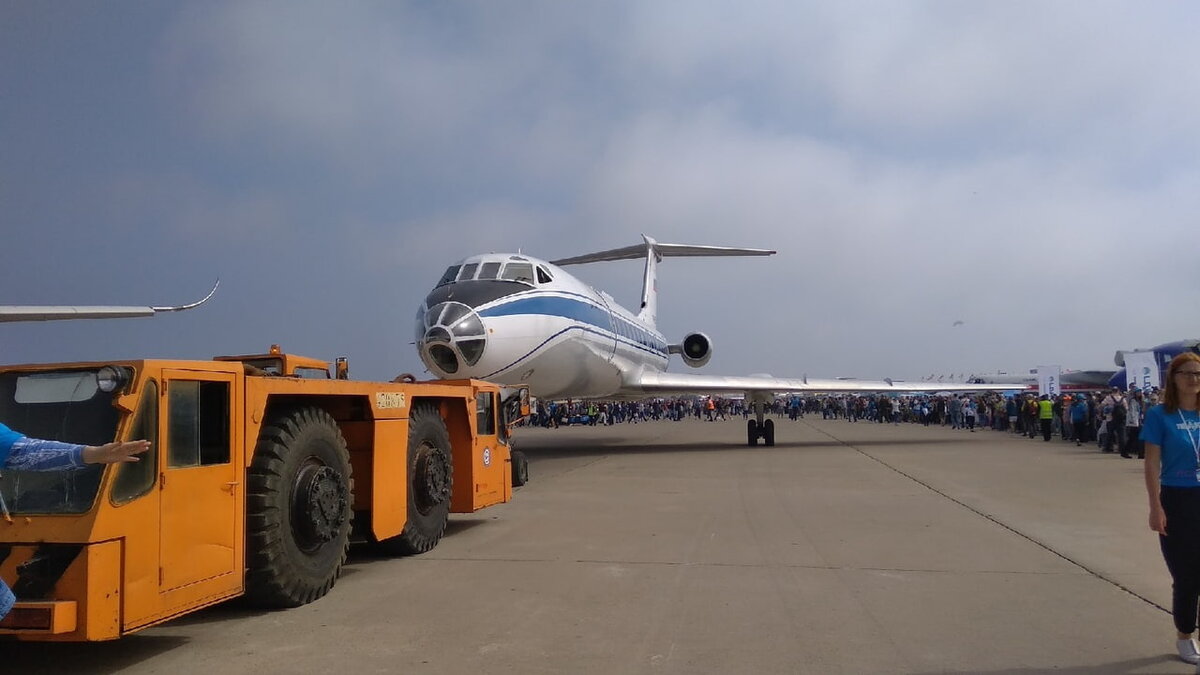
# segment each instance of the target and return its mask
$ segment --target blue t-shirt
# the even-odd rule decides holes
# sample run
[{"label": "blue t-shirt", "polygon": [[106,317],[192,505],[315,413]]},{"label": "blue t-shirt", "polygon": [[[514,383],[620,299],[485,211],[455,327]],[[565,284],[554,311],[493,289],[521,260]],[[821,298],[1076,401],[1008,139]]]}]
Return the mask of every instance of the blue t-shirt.
[{"label": "blue t-shirt", "polygon": [[1161,461],[1160,484],[1165,486],[1182,487],[1200,487],[1200,483],[1197,479],[1198,461],[1196,444],[1200,443],[1200,413],[1180,409],[1174,414],[1168,413],[1163,405],[1156,405],[1147,411],[1140,440],[1157,445],[1161,450]]}]

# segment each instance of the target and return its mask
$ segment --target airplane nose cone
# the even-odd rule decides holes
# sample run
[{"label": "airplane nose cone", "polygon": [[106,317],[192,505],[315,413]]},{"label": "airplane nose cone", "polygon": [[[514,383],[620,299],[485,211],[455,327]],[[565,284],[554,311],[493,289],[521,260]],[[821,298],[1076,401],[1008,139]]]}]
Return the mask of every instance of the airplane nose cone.
[{"label": "airplane nose cone", "polygon": [[422,360],[431,371],[443,376],[457,375],[464,367],[468,368],[477,364],[485,351],[486,337],[482,321],[472,308],[462,303],[448,301],[434,305],[422,314],[417,327],[419,353]]}]

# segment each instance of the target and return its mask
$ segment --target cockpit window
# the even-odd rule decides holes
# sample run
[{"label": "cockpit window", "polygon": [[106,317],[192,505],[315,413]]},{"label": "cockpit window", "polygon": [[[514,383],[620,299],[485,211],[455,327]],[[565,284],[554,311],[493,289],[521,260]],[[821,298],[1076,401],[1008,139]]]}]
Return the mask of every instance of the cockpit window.
[{"label": "cockpit window", "polygon": [[498,262],[489,262],[482,265],[478,278],[480,280],[495,280],[498,276],[502,263]]},{"label": "cockpit window", "polygon": [[452,282],[456,280],[460,267],[459,265],[453,265],[448,268],[437,284],[438,287]]},{"label": "cockpit window", "polygon": [[552,278],[547,270],[540,266],[536,268],[538,283],[541,284],[546,284],[552,282]]},{"label": "cockpit window", "polygon": [[511,262],[506,265],[503,272],[502,278],[506,280],[512,280],[532,284],[534,283],[533,268],[531,264],[527,263],[519,263]]},{"label": "cockpit window", "polygon": [[457,278],[459,281],[472,280],[479,265],[475,263],[472,263],[463,265]]}]

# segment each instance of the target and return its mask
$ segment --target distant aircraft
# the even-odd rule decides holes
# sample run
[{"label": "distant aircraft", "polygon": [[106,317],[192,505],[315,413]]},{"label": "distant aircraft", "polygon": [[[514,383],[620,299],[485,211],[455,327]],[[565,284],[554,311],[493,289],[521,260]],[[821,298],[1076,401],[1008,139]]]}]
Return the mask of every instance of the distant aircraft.
[{"label": "distant aircraft", "polygon": [[[1110,370],[1065,370],[1061,371],[1059,382],[1064,390],[1076,390],[1099,389],[1107,387],[1110,379],[1116,371]],[[999,374],[971,375],[967,382],[985,384],[1006,384],[1019,385],[1023,388],[1037,387],[1038,383],[1036,371],[1030,371],[1024,374],[997,373]]]},{"label": "distant aircraft", "polygon": [[[1200,341],[1193,338],[1160,344],[1149,349],[1154,352],[1155,361],[1160,368],[1160,382],[1171,360],[1178,355],[1185,352],[1200,354]],[[1125,353],[1136,350],[1122,350],[1115,353],[1114,361],[1119,368],[1112,376],[1108,383],[1109,386],[1127,390],[1127,374],[1125,368]]]},{"label": "distant aircraft", "polygon": [[210,291],[203,299],[189,304],[177,306],[61,306],[0,306],[0,322],[17,322],[86,319],[127,318],[151,316],[158,313],[181,311],[194,308],[209,300],[215,293],[219,285],[219,278]]},{"label": "distant aircraft", "polygon": [[[472,256],[450,266],[418,309],[415,329],[418,354],[430,372],[440,378],[477,378],[510,385],[527,384],[532,395],[544,398],[628,399],[677,394],[717,393],[743,395],[756,414],[747,424],[747,445],[774,445],[774,421],[765,418],[765,408],[782,392],[924,392],[1002,390],[1012,386],[836,379],[785,379],[768,376],[722,376],[665,372],[670,354],[678,354],[686,365],[699,368],[711,359],[713,348],[710,338],[702,332],[687,333],[679,344],[670,344],[655,327],[657,314],[657,265],[666,256],[768,256],[772,250],[660,243],[644,235],[642,244],[548,262],[522,254],[495,253]],[[619,305],[609,294],[598,291],[563,270],[563,265],[645,258],[641,304],[636,314]]]}]

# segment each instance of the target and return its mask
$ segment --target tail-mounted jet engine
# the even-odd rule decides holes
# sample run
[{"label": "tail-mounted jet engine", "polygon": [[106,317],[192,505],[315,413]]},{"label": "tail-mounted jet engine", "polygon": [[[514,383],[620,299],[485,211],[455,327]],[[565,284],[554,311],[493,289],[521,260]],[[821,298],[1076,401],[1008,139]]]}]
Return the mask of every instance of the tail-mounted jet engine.
[{"label": "tail-mounted jet engine", "polygon": [[679,354],[686,365],[695,368],[704,366],[710,359],[712,355],[712,341],[705,333],[694,332],[685,336],[681,344],[671,345],[667,348],[670,354]]}]

